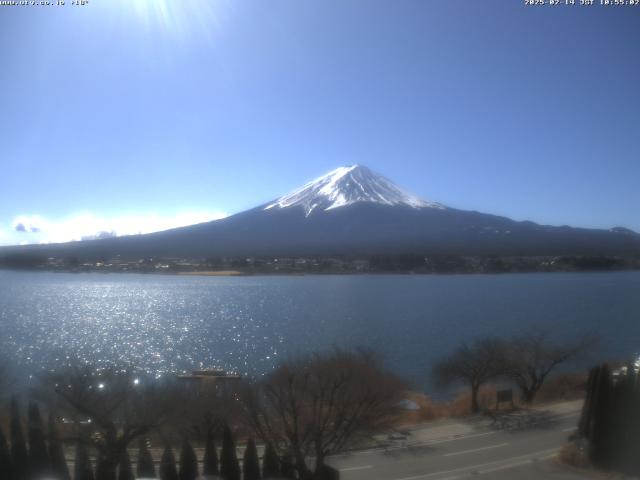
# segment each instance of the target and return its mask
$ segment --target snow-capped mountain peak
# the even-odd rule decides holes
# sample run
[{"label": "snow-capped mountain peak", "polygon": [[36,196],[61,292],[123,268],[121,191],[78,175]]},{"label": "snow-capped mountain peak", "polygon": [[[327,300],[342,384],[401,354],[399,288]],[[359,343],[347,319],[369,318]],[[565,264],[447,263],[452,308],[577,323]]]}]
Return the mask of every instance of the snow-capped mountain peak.
[{"label": "snow-capped mountain peak", "polygon": [[267,205],[264,209],[285,208],[299,206],[304,208],[307,217],[314,211],[321,210],[325,211],[361,202],[365,202],[389,205],[403,205],[415,208],[433,208],[442,209],[446,207],[438,203],[425,201],[403,190],[386,178],[361,165],[353,165],[338,168],[310,182],[298,189],[286,195]]}]

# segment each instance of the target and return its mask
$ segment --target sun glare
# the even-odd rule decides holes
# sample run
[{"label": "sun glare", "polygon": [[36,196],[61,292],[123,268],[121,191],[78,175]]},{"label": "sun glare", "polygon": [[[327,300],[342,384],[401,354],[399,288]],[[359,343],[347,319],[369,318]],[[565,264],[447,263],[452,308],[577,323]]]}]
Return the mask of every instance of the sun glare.
[{"label": "sun glare", "polygon": [[181,36],[196,35],[202,35],[209,36],[212,30],[219,26],[223,9],[226,2],[222,0],[119,0],[115,3],[120,14],[133,15],[149,30],[159,30],[166,34]]}]

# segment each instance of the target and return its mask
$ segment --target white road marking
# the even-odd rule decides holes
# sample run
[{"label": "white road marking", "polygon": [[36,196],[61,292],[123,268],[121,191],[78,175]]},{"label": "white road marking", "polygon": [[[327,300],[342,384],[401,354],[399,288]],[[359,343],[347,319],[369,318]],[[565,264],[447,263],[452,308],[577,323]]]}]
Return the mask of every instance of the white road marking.
[{"label": "white road marking", "polygon": [[443,454],[444,457],[449,457],[461,455],[471,453],[487,450],[502,447],[507,446],[510,444],[508,443],[502,443],[500,444],[492,445],[473,449]]},{"label": "white road marking", "polygon": [[342,472],[352,471],[368,469],[373,468],[373,465],[366,465],[362,466],[358,466],[352,467],[340,468],[339,471]]},{"label": "white road marking", "polygon": [[[518,462],[514,462],[482,470],[480,472],[481,474],[504,470],[530,464],[534,458],[532,458]],[[553,454],[546,455],[542,457],[534,457],[538,460],[544,460],[550,459],[558,455],[555,453],[551,453]]]},{"label": "white road marking", "polygon": [[569,427],[571,428],[566,428],[561,430],[561,432],[565,433],[567,432],[571,432],[576,430],[576,427]]},{"label": "white road marking", "polygon": [[[499,471],[506,470],[517,467],[522,466],[530,465],[533,459],[534,458],[530,458],[525,460],[502,465],[495,467],[487,469],[474,471],[474,475],[482,475]],[[468,471],[463,474],[441,478],[437,480],[457,480],[468,477]],[[557,455],[555,454],[551,454],[537,459],[540,460],[545,460],[553,458]]]},{"label": "white road marking", "polygon": [[[495,469],[510,464],[500,462],[511,462],[526,459],[525,464],[529,461],[534,458],[548,455],[556,452],[558,448],[554,448],[518,456],[470,466],[460,467],[455,469],[419,475],[407,477],[403,477],[395,480],[412,480],[425,479],[439,475],[467,472],[477,470],[483,467],[489,467],[493,465]],[[451,477],[455,479],[460,477]]]}]

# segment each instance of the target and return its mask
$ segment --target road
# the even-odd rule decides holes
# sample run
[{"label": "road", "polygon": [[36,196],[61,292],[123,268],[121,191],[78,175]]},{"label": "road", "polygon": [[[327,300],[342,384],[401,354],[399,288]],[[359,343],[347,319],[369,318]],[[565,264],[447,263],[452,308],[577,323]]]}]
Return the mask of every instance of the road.
[{"label": "road", "polygon": [[[452,480],[479,476],[484,478],[525,479],[579,479],[585,476],[557,465],[551,460],[575,429],[580,412],[577,403],[575,408],[562,408],[559,412],[541,411],[532,413],[500,416],[499,421],[485,422],[454,438],[437,438],[420,441],[413,440],[428,437],[428,426],[412,431],[404,444],[402,440],[388,447],[356,452],[331,458],[330,464],[341,471],[341,480]],[[449,427],[456,432],[456,424]]]}]

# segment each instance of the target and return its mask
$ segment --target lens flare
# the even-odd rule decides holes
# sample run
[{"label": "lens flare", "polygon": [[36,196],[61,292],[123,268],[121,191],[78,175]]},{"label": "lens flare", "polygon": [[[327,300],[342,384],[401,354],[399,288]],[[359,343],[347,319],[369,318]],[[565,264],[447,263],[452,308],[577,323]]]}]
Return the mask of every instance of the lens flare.
[{"label": "lens flare", "polygon": [[209,38],[220,26],[223,13],[227,8],[227,0],[117,0],[109,4],[109,10],[119,16],[124,16],[128,20],[134,18],[142,24],[147,30],[177,37],[186,38],[195,36]]}]

